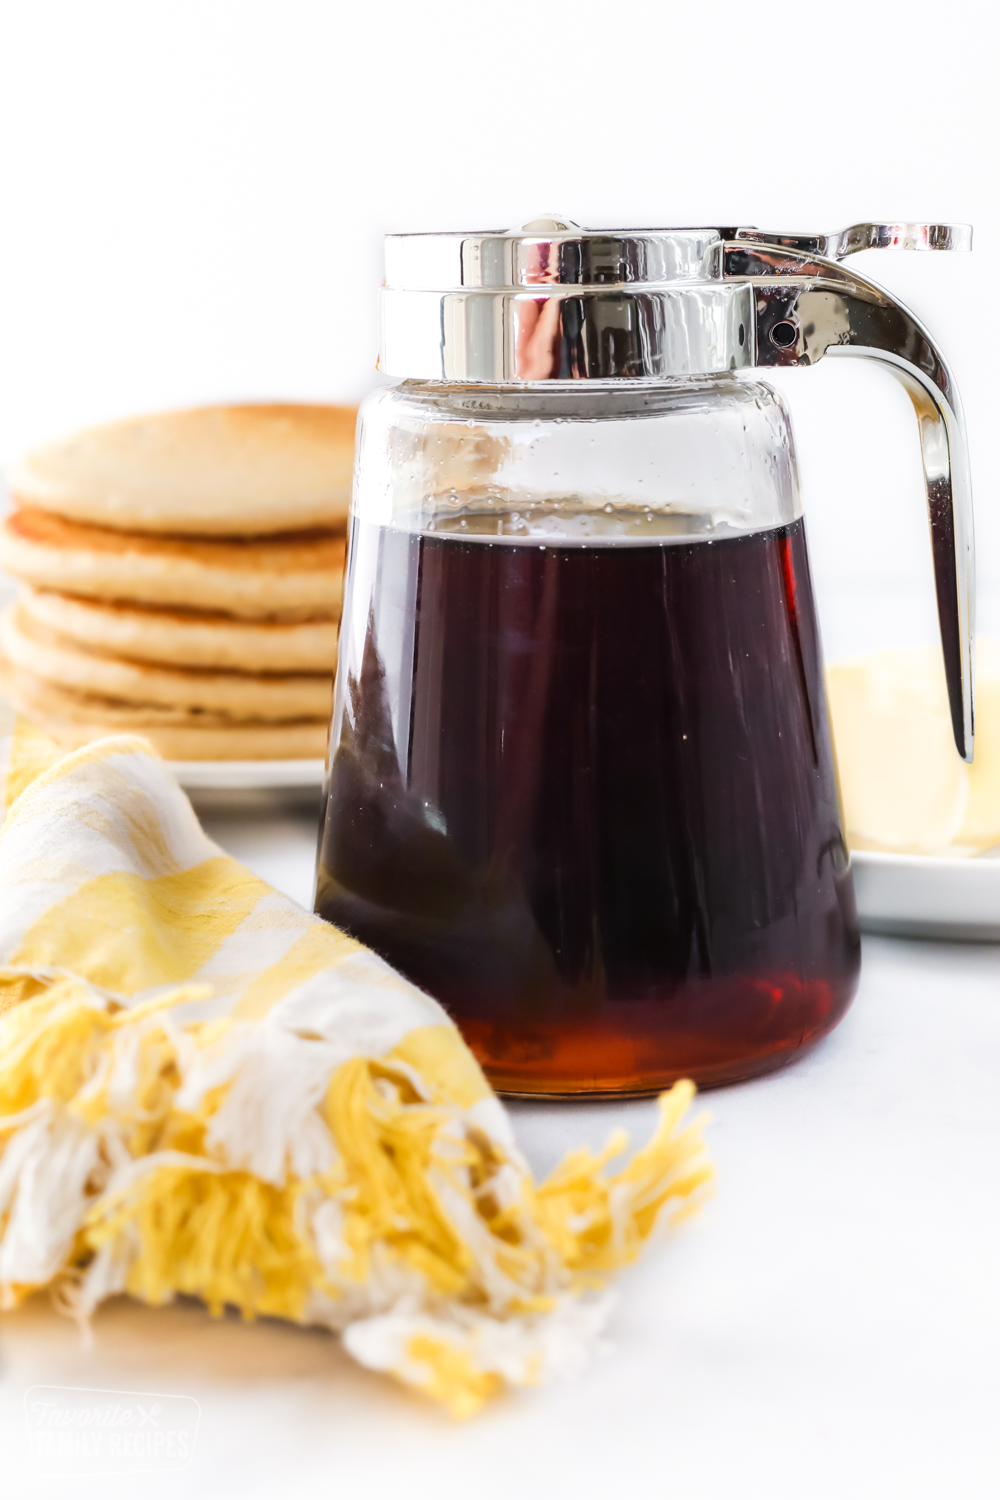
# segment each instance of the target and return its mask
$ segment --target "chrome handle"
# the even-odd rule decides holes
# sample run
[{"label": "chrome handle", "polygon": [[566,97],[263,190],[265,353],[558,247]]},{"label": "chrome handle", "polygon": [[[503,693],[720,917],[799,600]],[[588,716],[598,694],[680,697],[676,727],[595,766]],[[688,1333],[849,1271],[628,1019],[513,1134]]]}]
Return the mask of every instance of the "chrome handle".
[{"label": "chrome handle", "polygon": [[783,242],[774,248],[745,240],[725,243],[723,276],[752,283],[756,296],[755,364],[759,366],[809,365],[828,354],[871,358],[883,362],[906,389],[916,410],[922,449],[941,638],[954,737],[960,756],[972,761],[974,730],[973,679],[974,657],[974,549],[971,489],[962,409],[954,379],[938,349],[917,319],[879,286],[810,251]]}]

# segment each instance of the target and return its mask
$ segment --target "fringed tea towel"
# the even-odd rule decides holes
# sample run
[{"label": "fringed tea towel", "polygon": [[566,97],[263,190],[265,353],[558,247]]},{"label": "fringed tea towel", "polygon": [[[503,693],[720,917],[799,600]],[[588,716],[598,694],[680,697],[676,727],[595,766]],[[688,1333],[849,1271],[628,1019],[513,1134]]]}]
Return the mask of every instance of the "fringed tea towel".
[{"label": "fringed tea towel", "polygon": [[360,1363],[394,1375],[465,1416],[504,1386],[535,1383],[577,1361],[602,1320],[600,1289],[609,1272],[633,1258],[663,1209],[689,1211],[711,1176],[698,1123],[680,1126],[694,1088],[682,1083],[661,1098],[661,1123],[652,1141],[614,1175],[606,1165],[627,1143],[617,1136],[602,1155],[576,1151],[538,1185],[513,1141],[509,1119],[443,1009],[360,944],[271,889],[209,840],[166,767],[139,738],[113,737],[65,756],[21,726],[3,747],[2,765],[13,800],[0,839],[0,1295],[7,1307],[43,1285],[80,1318],[121,1291],[155,1305],[189,1293],[210,1306],[330,1326]]}]

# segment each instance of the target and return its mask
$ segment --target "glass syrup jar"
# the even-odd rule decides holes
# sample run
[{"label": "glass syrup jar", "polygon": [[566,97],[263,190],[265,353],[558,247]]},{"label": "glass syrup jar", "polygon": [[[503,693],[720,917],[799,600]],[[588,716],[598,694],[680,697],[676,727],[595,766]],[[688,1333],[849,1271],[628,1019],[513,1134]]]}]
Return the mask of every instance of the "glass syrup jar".
[{"label": "glass syrup jar", "polygon": [[836,257],[875,243],[956,249],[964,231],[943,226],[857,226],[836,236],[777,236],[744,229],[593,232],[553,219],[504,234],[389,237],[380,366],[402,382],[372,395],[360,416],[346,588],[317,876],[316,911],[364,941],[445,1005],[498,1090],[524,1094],[639,1093],[687,1076],[706,1086],[765,1073],[814,1044],[843,1017],[857,985],[860,955],[849,854],[844,840],[791,428],[781,398],[752,374],[759,365],[807,364],[832,351],[878,357],[908,386],[920,419],[945,660],[958,753],[971,755],[971,506],[959,401],[945,364],[916,320],[872,283],[844,272]]}]

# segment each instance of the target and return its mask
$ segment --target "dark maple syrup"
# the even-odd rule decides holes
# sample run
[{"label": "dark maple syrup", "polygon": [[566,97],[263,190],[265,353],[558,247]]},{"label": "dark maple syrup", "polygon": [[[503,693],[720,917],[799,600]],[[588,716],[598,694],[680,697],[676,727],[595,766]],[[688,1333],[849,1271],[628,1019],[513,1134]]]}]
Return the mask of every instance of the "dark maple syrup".
[{"label": "dark maple syrup", "polygon": [[720,538],[644,535],[640,541],[541,541],[530,535],[427,533],[356,524],[351,545],[353,620],[345,620],[329,783],[320,840],[317,911],[371,946],[446,1006],[497,1089],[520,1093],[637,1092],[661,1087],[681,1076],[714,1085],[770,1071],[817,1041],[842,1018],[856,987],[860,954],[851,877],[842,831],[802,520],[778,528]]}]

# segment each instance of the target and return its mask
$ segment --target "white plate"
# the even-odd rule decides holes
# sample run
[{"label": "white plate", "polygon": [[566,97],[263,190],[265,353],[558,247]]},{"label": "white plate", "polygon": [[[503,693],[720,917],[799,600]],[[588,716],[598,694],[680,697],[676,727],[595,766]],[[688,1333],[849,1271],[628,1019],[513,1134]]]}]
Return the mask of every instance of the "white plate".
[{"label": "white plate", "polygon": [[965,940],[1000,941],[1000,858],[952,858],[854,851],[852,861],[859,920],[862,930],[892,934]]},{"label": "white plate", "polygon": [[235,791],[317,789],[323,785],[324,761],[320,759],[291,759],[286,760],[230,761],[175,761],[168,764],[182,786],[188,790]]}]

